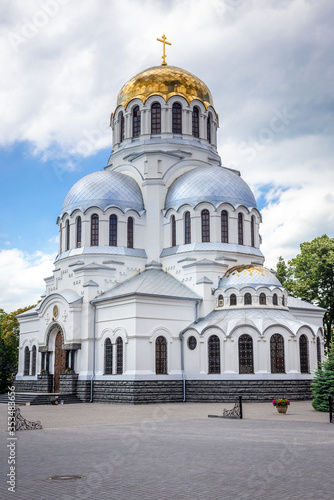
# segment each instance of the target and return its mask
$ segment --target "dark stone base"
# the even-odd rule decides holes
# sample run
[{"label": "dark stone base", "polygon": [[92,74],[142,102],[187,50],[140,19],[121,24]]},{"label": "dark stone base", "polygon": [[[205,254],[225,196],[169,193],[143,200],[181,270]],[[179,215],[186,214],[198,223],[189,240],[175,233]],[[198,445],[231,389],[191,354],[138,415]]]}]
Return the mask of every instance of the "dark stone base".
[{"label": "dark stone base", "polygon": [[49,389],[48,381],[37,379],[39,380],[15,380],[14,384],[16,393],[17,392],[28,392],[32,393],[41,392],[52,392],[52,381],[51,384],[51,390],[47,390]]},{"label": "dark stone base", "polygon": [[[311,380],[201,380],[195,381],[186,381],[186,402],[216,403],[233,401],[241,394],[244,402],[250,401],[267,402],[280,397],[285,397],[294,401],[299,400],[312,400],[312,394],[310,388]],[[131,381],[93,380],[93,402],[140,404],[183,402],[183,380],[159,381]],[[91,393],[91,381],[75,380],[78,375],[62,375],[61,380],[61,394],[75,394],[83,402],[89,402]],[[26,381],[20,380],[15,382],[16,392],[51,392],[45,390],[45,381],[40,380],[34,381]]]},{"label": "dark stone base", "polygon": [[78,374],[60,374],[60,394],[76,394],[77,383],[78,379]]},{"label": "dark stone base", "polygon": [[276,398],[287,398],[293,400],[309,400],[313,399],[312,393],[310,388],[311,380],[244,380],[240,381],[216,380],[207,380],[205,381],[186,381],[186,400],[189,402],[231,402],[235,400],[237,396],[241,395],[244,402],[250,401],[265,402],[271,401]]}]

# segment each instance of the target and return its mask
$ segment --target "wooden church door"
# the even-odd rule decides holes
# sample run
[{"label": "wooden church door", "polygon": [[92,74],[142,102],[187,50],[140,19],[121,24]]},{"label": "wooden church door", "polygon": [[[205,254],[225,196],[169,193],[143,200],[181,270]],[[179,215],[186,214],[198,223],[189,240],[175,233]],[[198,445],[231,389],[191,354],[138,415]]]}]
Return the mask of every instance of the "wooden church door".
[{"label": "wooden church door", "polygon": [[60,392],[60,373],[64,373],[65,367],[65,352],[62,348],[62,337],[61,332],[58,332],[55,341],[55,352],[54,375],[54,392]]}]

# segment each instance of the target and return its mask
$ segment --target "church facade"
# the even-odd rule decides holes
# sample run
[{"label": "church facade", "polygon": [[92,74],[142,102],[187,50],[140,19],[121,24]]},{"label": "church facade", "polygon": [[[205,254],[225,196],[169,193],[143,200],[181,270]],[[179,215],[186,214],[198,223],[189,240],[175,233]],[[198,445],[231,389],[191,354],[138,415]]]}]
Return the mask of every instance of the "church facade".
[{"label": "church facade", "polygon": [[310,395],[309,388],[313,373],[323,356],[322,309],[288,295],[272,271],[264,267],[260,233],[261,215],[252,191],[238,172],[224,167],[217,150],[218,117],[209,88],[198,78],[185,70],[164,64],[138,73],[121,88],[111,120],[113,135],[112,153],[106,167],[82,178],[67,193],[58,220],[60,242],[52,276],[45,278],[46,291],[37,307],[18,316],[20,327],[19,368],[16,380],[16,391],[74,393],[82,400],[139,403],[174,401],[220,401],[241,394],[248,400],[263,400],[280,396],[302,399]]}]

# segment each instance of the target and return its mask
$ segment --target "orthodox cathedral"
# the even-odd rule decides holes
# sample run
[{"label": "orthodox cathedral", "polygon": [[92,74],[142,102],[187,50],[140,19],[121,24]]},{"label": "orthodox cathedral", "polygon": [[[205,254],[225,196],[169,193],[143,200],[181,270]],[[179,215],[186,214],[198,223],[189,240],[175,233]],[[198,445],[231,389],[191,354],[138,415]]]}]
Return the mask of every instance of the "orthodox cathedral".
[{"label": "orthodox cathedral", "polygon": [[230,400],[241,394],[247,400],[264,400],[280,396],[303,399],[309,397],[312,374],[323,356],[322,308],[289,296],[272,271],[264,267],[260,231],[261,217],[254,195],[238,171],[223,167],[217,148],[217,131],[219,123],[212,96],[206,84],[188,71],[166,64],[164,52],[162,65],[146,69],[129,80],[120,90],[111,120],[113,136],[112,152],[106,167],[82,178],[68,192],[57,220],[59,231],[59,252],[55,260],[52,276],[45,277],[46,291],[37,307],[18,316],[20,327],[19,368],[16,380],[16,391],[73,394],[83,401],[126,402],[133,403]]}]

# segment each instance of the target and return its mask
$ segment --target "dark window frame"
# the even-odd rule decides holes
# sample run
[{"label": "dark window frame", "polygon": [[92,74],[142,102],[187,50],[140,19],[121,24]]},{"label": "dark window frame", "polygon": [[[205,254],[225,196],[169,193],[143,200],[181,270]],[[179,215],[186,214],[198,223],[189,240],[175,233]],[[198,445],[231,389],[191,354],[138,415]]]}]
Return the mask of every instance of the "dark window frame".
[{"label": "dark window frame", "polygon": [[137,104],[132,110],[132,126],[133,138],[139,137],[141,133],[141,114],[139,106]]},{"label": "dark window frame", "polygon": [[232,306],[236,306],[237,304],[237,299],[236,294],[231,294],[229,300],[230,298],[229,303],[229,305]]},{"label": "dark window frame", "polygon": [[239,245],[243,245],[244,243],[244,228],[243,230],[244,223],[244,219],[243,214],[239,212],[238,215],[238,243]]},{"label": "dark window frame", "polygon": [[202,242],[210,242],[210,213],[208,209],[205,209],[201,211],[201,232]]},{"label": "dark window frame", "polygon": [[239,363],[239,374],[250,374],[254,373],[254,361],[253,344],[253,340],[250,334],[244,334],[239,337],[238,343]]},{"label": "dark window frame", "polygon": [[76,248],[80,248],[81,247],[82,237],[82,221],[80,216],[79,215],[76,219]]},{"label": "dark window frame", "polygon": [[65,224],[66,238],[66,250],[67,252],[70,248],[70,227],[69,220],[67,219]]},{"label": "dark window frame", "polygon": [[211,335],[208,340],[208,373],[211,374],[220,374],[221,372],[220,348],[220,340],[218,336],[216,335]]},{"label": "dark window frame", "polygon": [[151,109],[151,134],[154,135],[161,134],[161,104],[157,102],[156,102],[152,104]]},{"label": "dark window frame", "polygon": [[111,375],[113,372],[113,346],[110,338],[106,338],[104,345],[104,374],[107,375]]},{"label": "dark window frame", "polygon": [[128,217],[127,222],[127,248],[134,248],[134,221],[133,217]]},{"label": "dark window frame", "polygon": [[251,293],[248,292],[244,294],[244,305],[252,305],[252,298]]},{"label": "dark window frame", "polygon": [[177,102],[172,105],[172,133],[177,134],[182,134],[182,105]]},{"label": "dark window frame", "polygon": [[276,293],[274,293],[273,296],[273,305],[277,306],[278,304],[278,297]]},{"label": "dark window frame", "polygon": [[184,243],[186,244],[190,244],[191,242],[191,218],[190,213],[188,210],[184,215]]},{"label": "dark window frame", "polygon": [[155,342],[155,368],[156,374],[161,375],[166,375],[167,373],[167,341],[165,337],[163,336],[158,336]]},{"label": "dark window frame", "polygon": [[212,135],[211,134],[211,130],[212,118],[211,113],[209,113],[207,119],[207,140],[211,145],[211,139]]},{"label": "dark window frame", "polygon": [[271,369],[271,373],[285,373],[285,354],[284,337],[280,334],[273,334],[270,339],[270,347]]},{"label": "dark window frame", "polygon": [[122,337],[118,336],[116,340],[116,374],[118,375],[122,375],[123,373],[123,341]]},{"label": "dark window frame", "polygon": [[109,246],[117,246],[117,233],[118,219],[116,214],[111,214],[109,218]]},{"label": "dark window frame", "polygon": [[91,219],[91,246],[99,246],[99,215],[95,213],[96,214],[92,214]]},{"label": "dark window frame", "polygon": [[23,375],[25,376],[29,376],[30,374],[30,351],[28,346],[26,346],[24,352],[24,370]]},{"label": "dark window frame", "polygon": [[299,345],[300,367],[300,372],[303,373],[308,373],[310,372],[309,367],[309,344],[307,336],[304,334],[302,334],[299,339]]},{"label": "dark window frame", "polygon": [[221,215],[221,242],[224,243],[228,243],[229,238],[228,217],[228,213],[226,210],[222,210]]},{"label": "dark window frame", "polygon": [[254,247],[255,247],[255,217],[253,214],[251,217],[251,246]]},{"label": "dark window frame", "polygon": [[200,111],[198,107],[199,106],[194,106],[192,113],[192,133],[193,137],[199,138],[199,123]]},{"label": "dark window frame", "polygon": [[262,292],[261,294],[260,292],[259,299],[259,304],[262,305],[266,305],[267,303],[267,301],[266,294]]},{"label": "dark window frame", "polygon": [[176,220],[175,215],[172,215],[171,218],[171,246],[174,247],[176,246]]}]

